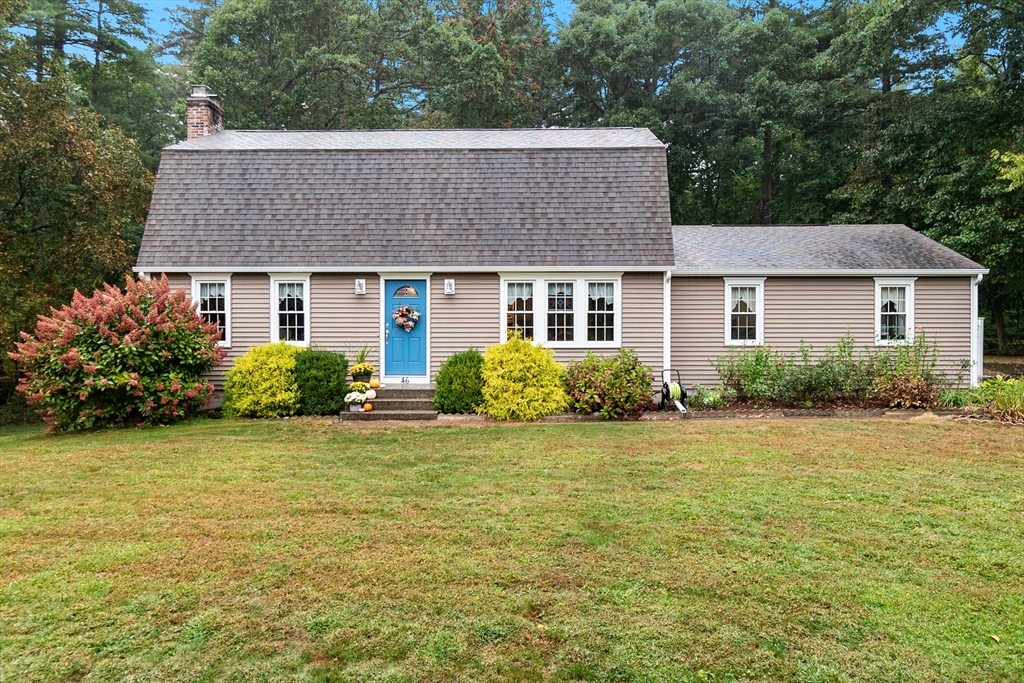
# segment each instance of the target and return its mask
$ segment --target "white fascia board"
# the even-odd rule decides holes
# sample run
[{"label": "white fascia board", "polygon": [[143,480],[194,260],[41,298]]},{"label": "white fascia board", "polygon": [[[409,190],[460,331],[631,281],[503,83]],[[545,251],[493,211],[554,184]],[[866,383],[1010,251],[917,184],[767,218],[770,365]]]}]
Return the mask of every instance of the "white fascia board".
[{"label": "white fascia board", "polygon": [[715,270],[693,270],[678,269],[671,271],[673,277],[735,277],[826,276],[895,277],[925,276],[972,276],[988,274],[989,269],[779,269]]},{"label": "white fascia board", "polygon": [[[241,273],[374,273],[400,276],[413,271],[413,267],[397,268],[383,268],[375,266],[269,266],[249,267],[217,266],[192,266],[160,267],[156,266],[134,267],[133,271],[139,273],[177,273],[200,272]],[[560,267],[545,266],[541,267],[480,265],[481,266],[432,266],[430,270],[418,270],[414,272],[449,273],[492,273],[541,274],[556,273],[563,274],[570,273],[577,274],[598,273],[604,275],[632,272],[644,273],[649,272],[665,273],[664,266],[629,268],[620,265],[603,267],[599,266],[577,267],[572,266]]]}]

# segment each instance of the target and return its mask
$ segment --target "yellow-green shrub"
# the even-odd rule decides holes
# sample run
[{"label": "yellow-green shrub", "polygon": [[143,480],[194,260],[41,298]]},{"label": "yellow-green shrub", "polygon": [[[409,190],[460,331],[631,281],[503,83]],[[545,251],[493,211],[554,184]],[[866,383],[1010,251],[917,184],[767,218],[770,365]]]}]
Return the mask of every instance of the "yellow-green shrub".
[{"label": "yellow-green shrub", "polygon": [[488,347],[485,352],[482,371],[483,381],[483,404],[476,410],[498,420],[535,420],[544,416],[564,412],[569,408],[570,402],[561,380],[563,368],[554,359],[552,351],[538,346],[519,337],[513,337],[504,343]]},{"label": "yellow-green shrub", "polygon": [[295,358],[303,349],[282,342],[252,347],[247,353],[235,360],[234,367],[227,373],[223,409],[225,415],[235,417],[249,417],[262,418],[292,415],[298,411],[299,395],[295,374]]}]

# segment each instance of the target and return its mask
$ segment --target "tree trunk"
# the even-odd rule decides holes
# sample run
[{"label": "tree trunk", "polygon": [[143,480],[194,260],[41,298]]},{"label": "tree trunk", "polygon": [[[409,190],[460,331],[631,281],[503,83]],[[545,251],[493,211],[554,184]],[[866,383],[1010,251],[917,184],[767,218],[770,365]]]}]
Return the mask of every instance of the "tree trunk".
[{"label": "tree trunk", "polygon": [[882,89],[882,94],[890,93],[892,88],[892,76],[889,72],[884,72],[880,77]]},{"label": "tree trunk", "polygon": [[54,19],[54,53],[59,56],[62,64],[66,64],[65,57],[65,46],[68,38],[67,31],[67,18],[69,11],[68,5],[66,1],[61,4],[61,11],[57,12]]},{"label": "tree trunk", "polygon": [[94,62],[92,71],[91,92],[91,100],[94,108],[98,98],[98,88],[100,65],[100,36],[102,32],[102,24],[103,0],[98,1],[96,21],[96,43],[94,49]]},{"label": "tree trunk", "polygon": [[773,191],[773,138],[771,126],[766,126],[764,130],[762,158],[761,183],[761,224],[772,224],[771,204]]},{"label": "tree trunk", "polygon": [[32,21],[36,29],[34,38],[36,50],[36,64],[35,68],[36,74],[36,81],[40,83],[43,79],[45,59],[45,55],[43,35],[43,27],[41,19],[37,18]]},{"label": "tree trunk", "polygon": [[1001,299],[997,298],[992,302],[992,318],[996,328],[997,344],[997,351],[998,355],[1007,355],[1008,351],[1006,342],[1005,327],[1004,307]]}]

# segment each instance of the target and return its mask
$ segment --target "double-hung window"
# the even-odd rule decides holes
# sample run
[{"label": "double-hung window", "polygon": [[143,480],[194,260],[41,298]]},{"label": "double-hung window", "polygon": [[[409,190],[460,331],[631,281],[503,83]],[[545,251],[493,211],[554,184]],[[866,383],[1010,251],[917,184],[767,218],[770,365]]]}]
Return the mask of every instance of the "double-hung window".
[{"label": "double-hung window", "polygon": [[618,305],[621,276],[616,274],[588,276],[503,276],[502,283],[503,324],[506,335],[516,330],[524,337],[552,347],[578,348],[599,347],[619,348],[621,323]]},{"label": "double-hung window", "polygon": [[587,342],[611,342],[615,340],[616,305],[615,282],[588,282],[587,335]]},{"label": "double-hung window", "polygon": [[875,278],[875,339],[877,345],[896,345],[912,342],[914,329],[914,278]]},{"label": "double-hung window", "polygon": [[215,323],[222,334],[218,344],[229,348],[231,344],[230,336],[231,330],[230,320],[231,316],[230,295],[230,275],[197,275],[192,276],[191,290],[193,299],[196,303],[197,313],[208,322]]},{"label": "double-hung window", "polygon": [[534,300],[533,296],[534,282],[507,282],[507,300],[506,307],[507,311],[505,325],[507,331],[518,331],[526,339],[534,339]]},{"label": "double-hung window", "polygon": [[570,281],[566,282],[547,282],[547,342],[573,342],[575,338],[574,290],[575,282]]},{"label": "double-hung window", "polygon": [[309,293],[310,283],[308,274],[294,275],[271,275],[271,341],[281,341],[300,346],[308,346],[310,324]]},{"label": "double-hung window", "polygon": [[725,344],[733,346],[748,346],[763,345],[763,336],[764,278],[725,278]]}]

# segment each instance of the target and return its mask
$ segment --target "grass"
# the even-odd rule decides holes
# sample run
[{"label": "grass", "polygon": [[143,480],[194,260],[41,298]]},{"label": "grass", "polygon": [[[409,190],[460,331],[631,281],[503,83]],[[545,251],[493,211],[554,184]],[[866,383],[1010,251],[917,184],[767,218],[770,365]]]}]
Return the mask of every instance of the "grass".
[{"label": "grass", "polygon": [[44,436],[36,426],[0,430],[0,681],[795,681],[1016,681],[1024,678],[1024,428],[936,421],[765,421],[340,429],[319,421],[206,421],[164,429]]}]

